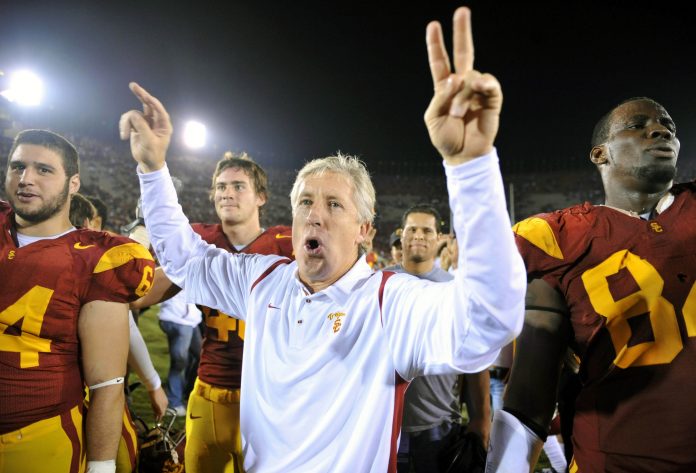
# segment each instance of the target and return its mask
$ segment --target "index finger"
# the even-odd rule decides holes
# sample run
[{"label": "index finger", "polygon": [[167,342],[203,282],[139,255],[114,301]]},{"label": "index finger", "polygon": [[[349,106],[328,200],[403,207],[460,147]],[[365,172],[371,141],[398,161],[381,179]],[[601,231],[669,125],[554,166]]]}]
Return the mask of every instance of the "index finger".
[{"label": "index finger", "polygon": [[453,18],[453,52],[455,71],[459,74],[465,73],[473,69],[474,61],[474,48],[471,24],[471,11],[466,7],[459,7],[456,11]]},{"label": "index finger", "polygon": [[169,122],[169,117],[168,113],[163,105],[159,100],[138,84],[134,82],[130,82],[129,87],[135,96],[141,101],[145,113],[152,116],[154,124],[162,126]]},{"label": "index finger", "polygon": [[451,71],[451,67],[445,46],[441,27],[438,22],[432,22],[427,26],[426,33],[426,40],[428,55],[430,69],[434,87],[449,76]]}]

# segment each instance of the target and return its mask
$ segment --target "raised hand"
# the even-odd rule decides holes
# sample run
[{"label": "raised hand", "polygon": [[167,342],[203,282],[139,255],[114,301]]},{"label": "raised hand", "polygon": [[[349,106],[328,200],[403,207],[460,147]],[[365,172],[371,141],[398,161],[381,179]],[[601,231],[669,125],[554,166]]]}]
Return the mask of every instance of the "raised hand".
[{"label": "raised hand", "polygon": [[427,27],[426,38],[430,68],[434,86],[434,95],[424,117],[432,143],[437,149],[448,164],[456,165],[490,152],[499,127],[499,118],[503,99],[500,85],[496,78],[490,74],[483,74],[473,68],[474,60],[474,48],[471,30],[470,9],[462,7],[455,12],[453,20],[453,43],[454,73],[452,70],[449,57],[445,47],[441,25],[437,22],[431,22]]},{"label": "raised hand", "polygon": [[131,110],[122,115],[119,122],[119,132],[122,140],[130,139],[132,157],[138,162],[142,172],[152,172],[163,167],[172,132],[172,127],[169,115],[161,102],[136,83],[132,81],[129,86],[134,95],[139,99],[142,104],[143,111]]}]

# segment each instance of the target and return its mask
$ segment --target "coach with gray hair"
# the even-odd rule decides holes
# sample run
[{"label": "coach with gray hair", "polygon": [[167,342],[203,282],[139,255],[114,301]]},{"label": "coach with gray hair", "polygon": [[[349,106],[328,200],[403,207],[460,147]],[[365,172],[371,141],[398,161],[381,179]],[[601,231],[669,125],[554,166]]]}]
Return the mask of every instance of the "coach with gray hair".
[{"label": "coach with gray hair", "polygon": [[499,352],[522,328],[526,275],[510,229],[494,141],[497,131],[503,93],[495,77],[474,71],[469,9],[460,8],[454,16],[454,73],[451,69],[439,23],[432,22],[426,32],[435,93],[425,117],[431,139],[443,158],[463,270],[450,282],[434,283],[402,274],[371,271],[359,249],[372,225],[375,202],[374,188],[364,165],[355,158],[339,155],[311,161],[299,172],[291,194],[293,219],[292,234],[295,262],[276,256],[231,254],[203,242],[191,229],[177,201],[165,161],[172,128],[167,111],[157,99],[133,82],[131,89],[143,105],[143,112],[132,110],[121,116],[121,138],[130,139],[133,156],[138,163],[145,220],[158,258],[169,278],[184,289],[189,301],[216,308],[246,322],[241,401],[241,429],[246,472],[307,471],[358,472],[394,471],[404,389],[415,376],[479,371],[491,364]]}]

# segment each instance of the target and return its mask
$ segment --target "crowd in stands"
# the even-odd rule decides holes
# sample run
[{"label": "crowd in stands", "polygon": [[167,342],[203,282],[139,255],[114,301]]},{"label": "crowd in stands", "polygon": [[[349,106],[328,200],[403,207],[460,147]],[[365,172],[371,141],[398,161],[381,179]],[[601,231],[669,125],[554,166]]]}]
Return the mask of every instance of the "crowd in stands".
[{"label": "crowd in stands", "polygon": [[[139,193],[137,176],[132,172],[135,164],[126,148],[119,145],[115,146],[87,137],[67,133],[66,137],[77,145],[81,158],[82,194],[100,197],[109,205],[108,225],[114,232],[134,219]],[[514,202],[514,214],[510,220],[518,221],[540,212],[550,212],[578,202],[602,203],[603,193],[599,175],[589,161],[585,168],[561,172],[511,174],[504,177],[509,201]],[[431,170],[432,176],[404,168],[402,173],[387,172],[388,166],[380,165],[371,170],[377,193],[377,232],[374,249],[388,260],[389,248],[388,236],[398,227],[405,203],[413,203],[414,198],[432,205],[444,216],[446,232],[449,219],[448,199],[445,184],[441,177],[441,169],[434,167],[418,170],[424,172]],[[214,209],[209,200],[210,179],[219,156],[203,156],[191,154],[172,155],[168,162],[173,174],[184,182],[180,201],[185,213],[192,222],[216,222]],[[276,169],[266,164],[271,194],[262,214],[262,223],[266,225],[290,225],[291,211],[288,197],[296,170]],[[676,182],[694,179],[696,170],[693,160],[681,159]],[[10,148],[11,140],[0,140],[0,151],[5,160]],[[0,172],[4,183],[4,166]],[[0,199],[5,197],[0,188]]]}]

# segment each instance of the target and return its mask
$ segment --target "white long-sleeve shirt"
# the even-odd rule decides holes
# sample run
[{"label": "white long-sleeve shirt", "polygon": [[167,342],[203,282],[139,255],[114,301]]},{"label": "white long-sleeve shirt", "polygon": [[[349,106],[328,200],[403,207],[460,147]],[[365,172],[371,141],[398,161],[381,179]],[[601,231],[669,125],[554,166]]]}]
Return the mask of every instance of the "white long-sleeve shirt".
[{"label": "white long-sleeve shirt", "polygon": [[191,327],[197,327],[203,319],[203,313],[197,308],[195,304],[187,303],[185,294],[182,291],[170,298],[160,303],[160,310],[158,316],[160,321],[166,321]]},{"label": "white long-sleeve shirt", "polygon": [[332,286],[311,295],[297,277],[297,264],[276,256],[234,255],[205,243],[191,229],[179,206],[167,169],[140,175],[144,213],[153,246],[170,280],[185,289],[188,301],[216,308],[246,321],[241,401],[241,420],[244,466],[248,472],[375,472],[394,471],[403,393],[409,379],[422,374],[477,372],[490,365],[502,347],[522,330],[526,276],[509,224],[496,152],[456,167],[445,166],[462,268],[451,282],[434,283],[402,274],[373,273],[363,258]]},{"label": "white long-sleeve shirt", "polygon": [[133,369],[149,391],[153,391],[161,387],[161,380],[153,364],[144,340],[131,311],[129,311],[129,326],[130,330],[129,343],[128,366]]}]

